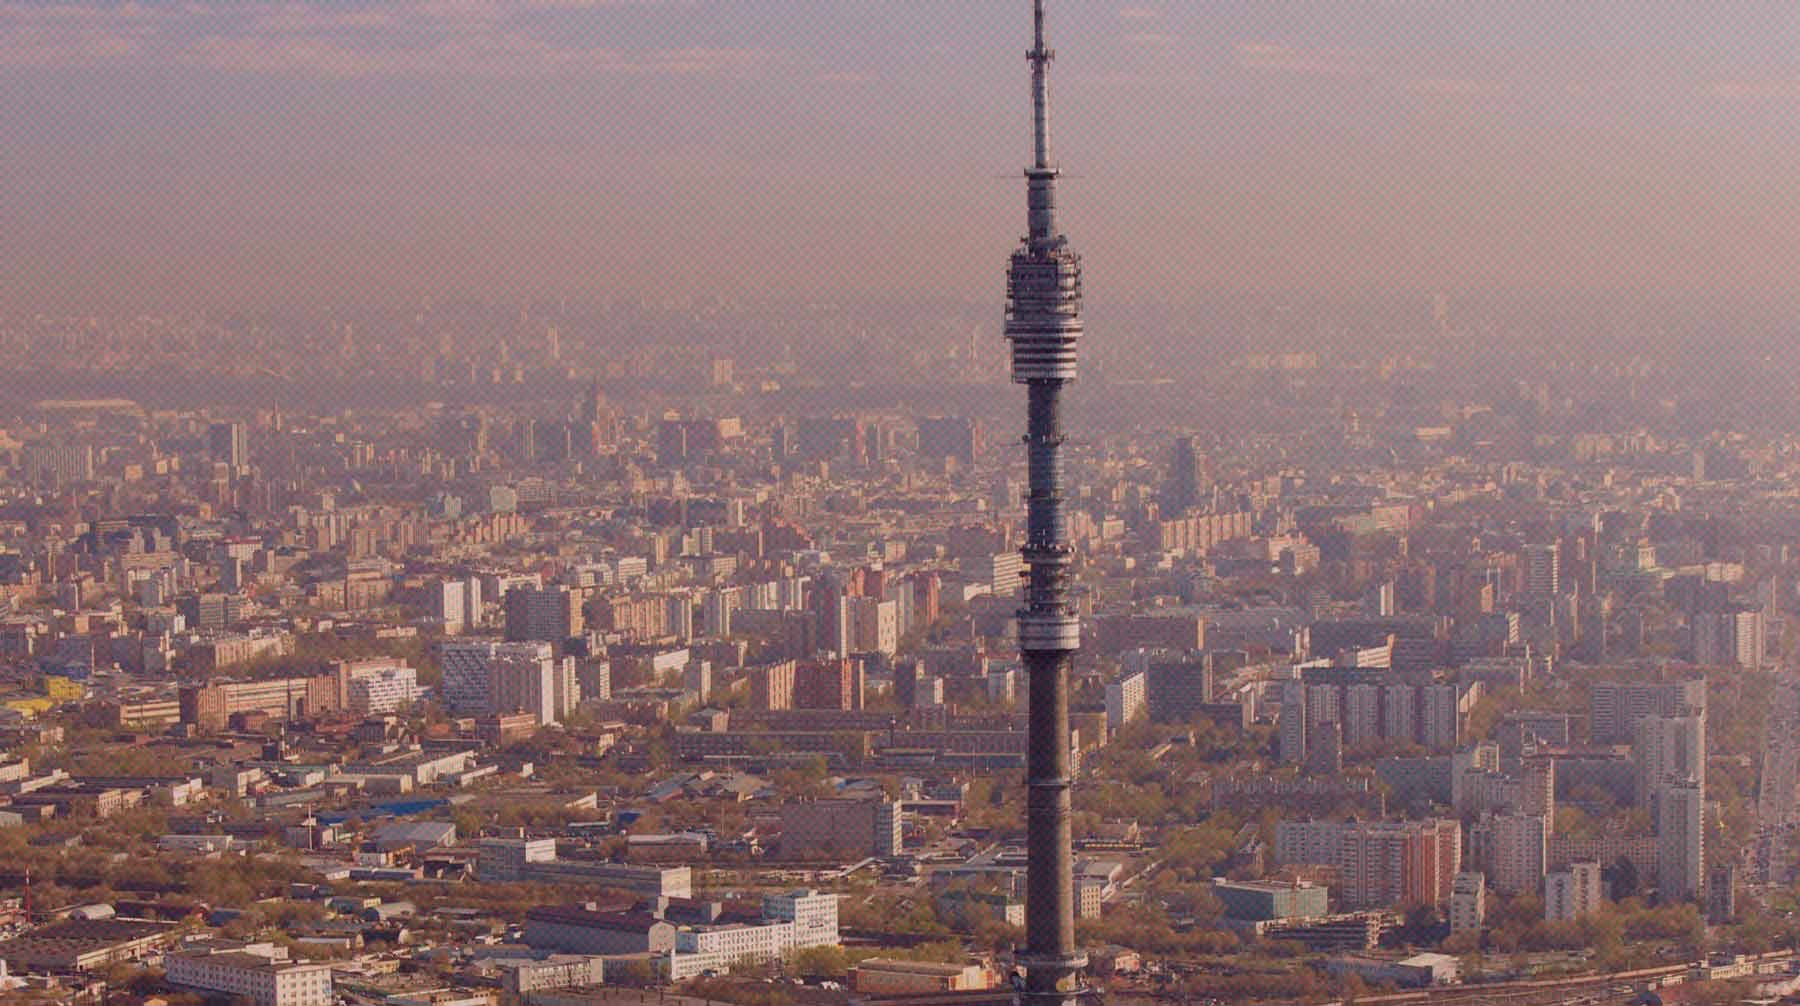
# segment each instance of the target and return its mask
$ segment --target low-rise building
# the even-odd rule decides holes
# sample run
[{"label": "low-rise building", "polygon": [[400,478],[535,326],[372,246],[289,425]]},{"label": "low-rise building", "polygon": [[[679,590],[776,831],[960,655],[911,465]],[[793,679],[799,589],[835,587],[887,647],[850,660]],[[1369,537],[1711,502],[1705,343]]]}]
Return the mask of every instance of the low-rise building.
[{"label": "low-rise building", "polygon": [[646,912],[600,910],[596,907],[578,905],[533,908],[526,915],[525,942],[535,950],[563,953],[606,956],[634,954],[667,954],[676,948],[676,930],[673,925]]},{"label": "low-rise building", "polygon": [[199,949],[169,955],[165,962],[167,981],[172,985],[201,992],[222,994],[255,1006],[332,1006],[334,999],[331,967],[327,964],[288,961],[283,950],[272,949],[265,953],[236,950],[217,952]]},{"label": "low-rise building", "polygon": [[100,970],[119,964],[138,960],[165,946],[173,939],[175,927],[168,923],[114,918],[88,920],[74,919],[45,926],[20,936],[0,942],[0,959],[16,970],[79,972]]},{"label": "low-rise building", "polygon": [[535,993],[552,990],[598,985],[604,981],[604,958],[597,956],[559,954],[540,960],[505,961],[501,985],[503,1006],[517,1006]]},{"label": "low-rise building", "polygon": [[850,972],[852,990],[858,993],[883,996],[924,995],[943,992],[976,991],[992,988],[994,979],[988,969],[976,964],[961,965],[877,958],[860,961]]},{"label": "low-rise building", "polygon": [[1357,956],[1337,958],[1326,963],[1327,970],[1337,975],[1354,975],[1373,985],[1389,983],[1400,987],[1417,988],[1451,984],[1458,980],[1460,963],[1456,957],[1433,953],[1422,953],[1407,958],[1395,960]]},{"label": "low-rise building", "polygon": [[1279,882],[1237,881],[1215,878],[1212,885],[1213,892],[1223,906],[1225,920],[1255,922],[1285,919],[1318,918],[1329,914],[1328,888],[1306,882]]}]

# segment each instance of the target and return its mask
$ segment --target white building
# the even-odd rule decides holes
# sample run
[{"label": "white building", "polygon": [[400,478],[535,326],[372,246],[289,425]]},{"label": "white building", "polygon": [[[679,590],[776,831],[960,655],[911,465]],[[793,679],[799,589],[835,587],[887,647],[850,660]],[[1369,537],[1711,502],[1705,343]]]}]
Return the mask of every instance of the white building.
[{"label": "white building", "polygon": [[453,712],[477,714],[531,712],[544,726],[558,722],[578,704],[580,698],[573,658],[557,659],[552,646],[544,642],[502,642],[490,639],[444,642],[438,649],[444,672],[442,693],[446,704]]},{"label": "white building", "polygon": [[1139,670],[1122,674],[1106,686],[1106,700],[1108,730],[1117,730],[1147,713],[1146,672]]},{"label": "white building", "polygon": [[670,957],[670,979],[677,981],[711,972],[723,973],[739,962],[764,963],[780,959],[794,946],[794,924],[785,920],[761,923],[703,927],[687,927],[677,931],[675,948]]},{"label": "white building", "polygon": [[465,627],[468,608],[467,599],[467,586],[463,580],[449,580],[438,583],[435,594],[433,615],[447,634],[460,634]]},{"label": "white building", "polygon": [[347,703],[350,711],[364,715],[380,715],[394,712],[417,701],[422,694],[415,669],[401,661],[382,659],[348,662],[345,666]]},{"label": "white building", "polygon": [[523,880],[528,870],[528,864],[554,862],[557,857],[556,841],[551,838],[536,839],[514,838],[483,838],[479,844],[478,876],[485,882],[515,882]]},{"label": "white building", "polygon": [[1463,872],[1457,874],[1453,881],[1450,911],[1451,933],[1479,932],[1485,924],[1485,876],[1477,872]]},{"label": "white building", "polygon": [[838,914],[838,895],[803,889],[776,895],[766,895],[763,901],[763,914],[766,919],[793,923],[793,946],[797,948],[837,945],[840,941]]},{"label": "white building", "polygon": [[1570,863],[1566,870],[1546,874],[1544,881],[1544,910],[1546,921],[1572,921],[1598,910],[1603,904],[1601,889],[1601,868],[1597,862]]},{"label": "white building", "polygon": [[708,638],[723,639],[731,635],[732,617],[735,612],[745,607],[745,588],[738,586],[730,586],[713,590],[706,595],[702,607],[702,631]]},{"label": "white building", "polygon": [[266,954],[241,950],[218,952],[199,950],[169,954],[165,960],[167,982],[174,986],[230,996],[255,1006],[333,1006],[332,968],[328,964],[291,962],[286,959],[285,951],[271,948]]},{"label": "white building", "polygon": [[1632,754],[1636,774],[1638,802],[1643,806],[1649,806],[1658,790],[1665,786],[1689,782],[1704,787],[1707,761],[1705,719],[1701,714],[1671,717],[1647,716],[1635,723]]},{"label": "white building", "polygon": [[1722,612],[1708,612],[1695,615],[1690,629],[1694,663],[1710,666],[1727,666],[1762,667],[1766,651],[1766,630],[1763,613],[1756,609],[1743,608]]},{"label": "white building", "polygon": [[590,860],[563,860],[558,858],[554,839],[483,838],[479,844],[478,875],[483,881],[558,884],[585,884],[627,891],[649,898],[688,898],[692,896],[692,871],[690,867],[664,867]]},{"label": "white building", "polygon": [[846,645],[848,653],[878,653],[891,656],[897,652],[899,632],[898,606],[895,602],[866,597],[847,597],[845,603],[848,637]]},{"label": "white building", "polygon": [[601,984],[604,980],[604,958],[597,956],[558,954],[542,960],[505,961],[502,965],[506,970],[502,980],[503,1002],[517,1003],[536,992]]}]

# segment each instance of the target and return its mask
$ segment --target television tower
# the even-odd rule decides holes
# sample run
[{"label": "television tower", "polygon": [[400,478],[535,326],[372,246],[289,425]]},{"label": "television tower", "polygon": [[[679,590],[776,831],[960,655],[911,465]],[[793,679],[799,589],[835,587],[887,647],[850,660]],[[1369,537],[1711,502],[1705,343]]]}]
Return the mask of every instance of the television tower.
[{"label": "television tower", "polygon": [[1026,1006],[1070,1004],[1083,994],[1079,974],[1085,963],[1075,947],[1071,818],[1072,761],[1069,716],[1069,664],[1080,643],[1080,627],[1068,586],[1073,556],[1064,512],[1061,408],[1064,386],[1077,377],[1077,342],[1082,332],[1079,259],[1058,230],[1055,218],[1055,184],[1059,174],[1050,157],[1047,75],[1054,53],[1046,46],[1044,0],[1034,0],[1034,46],[1027,55],[1031,66],[1035,157],[1025,174],[1028,184],[1028,234],[1011,259],[1005,333],[1011,344],[1013,380],[1026,386],[1028,401],[1027,449],[1028,453],[1027,537],[1022,552],[1027,567],[1025,603],[1017,618],[1022,660],[1029,677],[1027,941],[1023,998]]}]

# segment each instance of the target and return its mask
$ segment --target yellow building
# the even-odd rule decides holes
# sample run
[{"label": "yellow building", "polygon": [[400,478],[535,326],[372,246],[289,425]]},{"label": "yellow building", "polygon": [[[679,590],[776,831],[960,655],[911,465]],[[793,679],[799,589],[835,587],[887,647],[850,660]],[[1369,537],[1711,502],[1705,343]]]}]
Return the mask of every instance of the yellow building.
[{"label": "yellow building", "polygon": [[67,677],[53,675],[45,677],[45,694],[49,699],[59,702],[67,702],[78,701],[86,697],[86,691],[83,685]]}]

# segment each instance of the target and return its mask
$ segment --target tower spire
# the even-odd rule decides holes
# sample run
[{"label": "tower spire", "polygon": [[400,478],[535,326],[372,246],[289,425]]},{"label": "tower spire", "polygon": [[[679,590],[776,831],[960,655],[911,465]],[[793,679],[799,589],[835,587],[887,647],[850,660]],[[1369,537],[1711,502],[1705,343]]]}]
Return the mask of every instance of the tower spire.
[{"label": "tower spire", "polygon": [[1055,219],[1055,182],[1058,172],[1051,162],[1049,119],[1048,67],[1056,55],[1046,42],[1046,20],[1043,0],[1034,0],[1034,47],[1026,54],[1032,68],[1032,86],[1034,141],[1034,161],[1025,173],[1029,181],[1029,242],[1036,248],[1048,247],[1058,241]]},{"label": "tower spire", "polygon": [[1033,80],[1035,155],[1034,167],[1041,169],[1050,168],[1050,159],[1048,121],[1048,64],[1054,60],[1055,53],[1046,45],[1045,14],[1043,0],[1034,0],[1034,47],[1027,55],[1033,67]]}]

